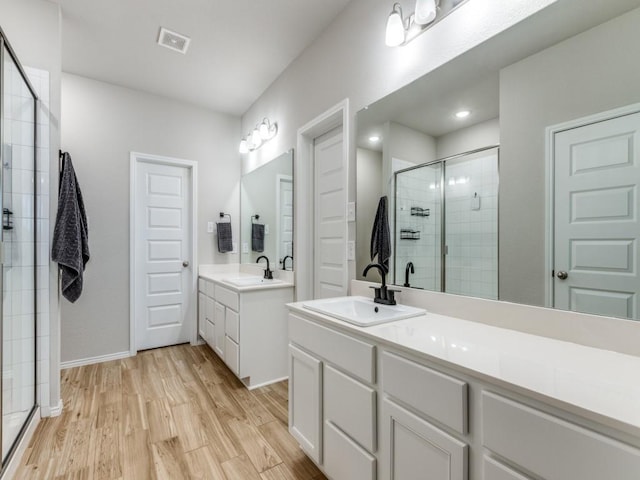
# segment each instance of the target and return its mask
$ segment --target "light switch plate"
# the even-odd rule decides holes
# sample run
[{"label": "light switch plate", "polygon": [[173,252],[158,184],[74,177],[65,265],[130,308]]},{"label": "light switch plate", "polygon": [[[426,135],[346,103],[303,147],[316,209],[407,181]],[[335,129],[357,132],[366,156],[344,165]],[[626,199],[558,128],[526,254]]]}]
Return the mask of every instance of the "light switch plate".
[{"label": "light switch plate", "polygon": [[249,253],[249,247],[247,242],[243,242],[242,245],[242,253]]},{"label": "light switch plate", "polygon": [[269,233],[269,224],[265,224],[264,229],[265,236],[266,235],[270,234]]},{"label": "light switch plate", "polygon": [[213,233],[214,229],[214,222],[207,222],[207,233]]},{"label": "light switch plate", "polygon": [[347,207],[347,221],[351,222],[356,221],[356,206],[355,202],[348,202]]},{"label": "light switch plate", "polygon": [[348,241],[347,244],[347,260],[351,261],[355,260],[355,241]]}]

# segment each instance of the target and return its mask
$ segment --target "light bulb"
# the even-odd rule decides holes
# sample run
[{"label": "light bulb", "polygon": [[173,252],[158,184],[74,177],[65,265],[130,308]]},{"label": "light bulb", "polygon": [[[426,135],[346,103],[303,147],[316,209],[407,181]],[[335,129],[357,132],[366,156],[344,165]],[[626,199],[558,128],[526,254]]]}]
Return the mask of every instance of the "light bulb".
[{"label": "light bulb", "polygon": [[270,129],[268,123],[269,122],[265,119],[261,125],[260,123],[259,132],[262,139],[262,140],[266,140],[269,139],[270,135]]},{"label": "light bulb", "polygon": [[436,17],[436,0],[417,0],[415,8],[415,15],[414,20],[416,24],[422,25],[426,25],[434,21]]},{"label": "light bulb", "polygon": [[251,143],[252,143],[254,148],[255,148],[259,147],[262,143],[262,139],[260,133],[260,132],[258,128],[254,129],[251,135]]},{"label": "light bulb", "polygon": [[248,144],[246,140],[246,139],[243,138],[240,143],[239,147],[239,151],[241,154],[245,154],[249,152]]},{"label": "light bulb", "polygon": [[369,141],[373,142],[375,143],[380,141],[380,137],[376,135],[373,135],[369,137]]},{"label": "light bulb", "polygon": [[393,7],[393,9],[388,19],[386,29],[386,36],[385,41],[387,46],[393,47],[401,45],[405,40],[405,35],[404,22],[402,16],[402,10],[400,4],[396,3]]},{"label": "light bulb", "polygon": [[471,112],[468,110],[462,110],[455,113],[455,115],[457,118],[461,119],[465,118],[469,116]]}]

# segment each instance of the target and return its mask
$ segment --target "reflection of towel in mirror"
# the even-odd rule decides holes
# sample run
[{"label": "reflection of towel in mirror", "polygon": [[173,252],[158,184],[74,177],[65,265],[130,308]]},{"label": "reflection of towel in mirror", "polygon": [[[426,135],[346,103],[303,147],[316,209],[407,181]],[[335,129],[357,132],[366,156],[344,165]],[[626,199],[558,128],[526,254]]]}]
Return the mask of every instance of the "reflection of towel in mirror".
[{"label": "reflection of towel in mirror", "polygon": [[231,252],[233,249],[231,222],[225,222],[223,223],[217,223],[218,250],[220,253],[224,253]]},{"label": "reflection of towel in mirror", "polygon": [[389,260],[391,253],[391,247],[390,234],[388,220],[388,200],[386,196],[380,198],[374,222],[371,236],[370,253],[371,261],[377,253],[378,259],[378,263],[384,266],[387,272],[389,271]]},{"label": "reflection of towel in mirror", "polygon": [[64,152],[63,159],[57,212],[52,244],[52,260],[58,263],[61,270],[61,284],[63,296],[71,302],[75,302],[81,295],[83,287],[83,272],[90,257],[88,242],[88,225],[81,192],[69,154]]},{"label": "reflection of towel in mirror", "polygon": [[263,252],[264,250],[265,228],[264,224],[252,223],[252,233],[251,237],[252,245],[252,251],[257,252]]}]

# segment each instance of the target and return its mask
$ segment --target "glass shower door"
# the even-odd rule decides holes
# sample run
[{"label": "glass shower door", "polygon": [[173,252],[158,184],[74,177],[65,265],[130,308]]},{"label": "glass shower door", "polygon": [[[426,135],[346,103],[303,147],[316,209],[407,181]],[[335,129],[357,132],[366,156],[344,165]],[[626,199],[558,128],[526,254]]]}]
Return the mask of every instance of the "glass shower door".
[{"label": "glass shower door", "polygon": [[2,448],[2,463],[6,461],[35,407],[36,395],[35,246],[35,176],[35,107],[36,99],[3,39],[2,44],[2,74],[0,80],[2,91],[2,150],[0,154],[2,165],[1,175],[2,201],[2,239],[4,252],[2,270]]}]

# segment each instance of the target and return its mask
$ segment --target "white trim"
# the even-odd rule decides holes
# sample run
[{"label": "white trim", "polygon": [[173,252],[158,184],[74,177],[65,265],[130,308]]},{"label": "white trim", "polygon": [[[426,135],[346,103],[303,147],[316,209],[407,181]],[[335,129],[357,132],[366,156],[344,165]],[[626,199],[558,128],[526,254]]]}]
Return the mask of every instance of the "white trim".
[{"label": "white trim", "polygon": [[41,417],[56,417],[62,414],[63,408],[63,403],[62,399],[59,399],[57,405],[52,407],[50,406],[41,406],[40,409]]},{"label": "white trim", "polygon": [[[313,205],[313,171],[312,167],[314,139],[338,127],[342,127],[343,141],[343,167],[345,174],[343,187],[349,199],[349,187],[348,176],[349,168],[350,132],[349,99],[345,99],[298,129],[297,136],[297,155],[294,155],[294,227],[295,231],[294,244],[294,259],[313,259],[314,228],[306,228],[314,219]],[[313,273],[312,263],[305,261],[299,261],[294,270],[296,290],[296,302],[313,298]],[[345,205],[345,222],[344,226],[345,244],[348,242],[347,201]],[[345,247],[345,254],[344,284],[348,286],[349,272]]]},{"label": "white trim", "polygon": [[545,133],[545,149],[546,153],[545,172],[545,225],[546,229],[545,242],[545,307],[554,308],[554,285],[551,274],[554,269],[554,170],[555,166],[554,149],[554,139],[556,134],[568,130],[640,112],[640,103],[635,103],[618,108],[601,112],[547,127]]},{"label": "white trim", "polygon": [[130,351],[123,351],[120,352],[109,354],[68,361],[66,362],[61,362],[60,367],[61,370],[76,367],[100,363],[127,358],[135,355],[131,355]]},{"label": "white trim", "polygon": [[[198,164],[194,161],[170,157],[147,154],[131,151],[130,156],[130,259],[130,300],[129,304],[130,314],[130,344],[129,355],[134,357],[137,353],[135,334],[135,232],[136,218],[135,220],[136,167],[137,163],[141,162],[184,167],[190,169],[191,207],[191,269],[192,275],[190,293],[187,301],[192,307],[197,305],[197,284],[198,274],[197,267],[198,263],[197,252],[197,226],[198,196],[197,185],[198,173],[197,169]],[[197,308],[193,307],[189,320],[191,321],[190,340],[191,345],[196,345],[198,341],[197,322]]]},{"label": "white trim", "polygon": [[253,390],[259,388],[277,383],[283,381],[287,380],[290,378],[287,376],[272,380],[262,383],[250,386],[246,385],[244,386],[249,390]]},{"label": "white trim", "polygon": [[36,410],[23,435],[19,442],[17,447],[10,459],[2,476],[2,478],[11,479],[14,477],[21,464],[24,455],[30,443],[34,433],[41,419],[41,412],[39,406]]}]

